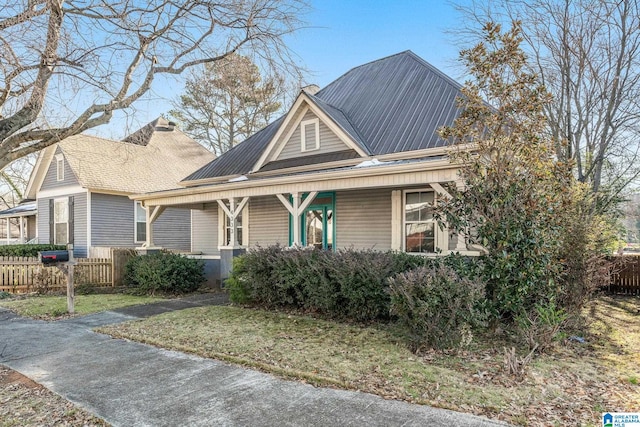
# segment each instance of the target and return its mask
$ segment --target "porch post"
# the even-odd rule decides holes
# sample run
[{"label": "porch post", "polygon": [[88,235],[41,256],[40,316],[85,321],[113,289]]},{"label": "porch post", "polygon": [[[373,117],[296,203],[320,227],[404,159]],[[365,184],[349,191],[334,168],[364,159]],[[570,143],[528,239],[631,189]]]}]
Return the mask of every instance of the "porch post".
[{"label": "porch post", "polygon": [[[223,283],[229,276],[233,267],[233,259],[238,256],[244,253],[245,249],[241,247],[242,243],[237,241],[237,235],[238,223],[237,218],[248,203],[249,197],[244,197],[238,204],[235,197],[228,199],[229,207],[220,199],[216,200],[225,215],[229,219],[230,229],[229,244],[226,246],[219,247],[220,255],[220,279]],[[224,233],[225,226],[221,231]],[[222,223],[224,227],[227,223]]]},{"label": "porch post", "polygon": [[150,248],[154,246],[153,237],[153,229],[151,217],[151,206],[145,206],[146,220],[145,224],[146,232],[146,241],[143,245],[143,247]]},{"label": "porch post", "polygon": [[300,225],[300,216],[301,214],[300,209],[300,205],[301,197],[299,193],[292,193],[292,208],[294,213],[293,218],[292,224],[293,228],[292,239],[292,246],[301,246]]},{"label": "porch post", "polygon": [[22,217],[19,217],[20,225],[20,243],[23,244],[25,243],[25,238],[24,221],[24,217],[20,216]]},{"label": "porch post", "polygon": [[241,203],[236,203],[236,199],[234,198],[229,199],[229,208],[222,200],[218,199],[217,202],[225,214],[229,219],[230,225],[231,231],[230,229],[231,234],[229,237],[229,242],[228,246],[233,247],[238,247],[242,245],[242,242],[237,242],[237,218],[240,214],[246,205],[250,197],[245,197],[239,202]]},{"label": "porch post", "polygon": [[8,246],[10,243],[10,220],[7,216],[6,221],[6,242]]},{"label": "porch post", "polygon": [[316,197],[318,193],[316,190],[308,194],[304,201],[301,201],[301,197],[300,193],[291,193],[292,203],[291,203],[281,194],[275,194],[292,216],[292,225],[293,229],[292,236],[292,246],[301,246],[300,226],[302,214]]},{"label": "porch post", "polygon": [[148,249],[154,247],[153,234],[153,224],[164,210],[165,210],[165,206],[144,206],[146,214],[146,241],[143,245],[143,247]]}]

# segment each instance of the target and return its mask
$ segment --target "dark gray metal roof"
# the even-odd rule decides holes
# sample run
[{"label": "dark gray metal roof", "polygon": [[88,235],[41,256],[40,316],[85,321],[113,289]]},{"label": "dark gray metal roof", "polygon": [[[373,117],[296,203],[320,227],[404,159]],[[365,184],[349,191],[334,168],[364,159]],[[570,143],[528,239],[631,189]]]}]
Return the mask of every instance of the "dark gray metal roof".
[{"label": "dark gray metal roof", "polygon": [[320,154],[307,156],[302,156],[286,159],[269,162],[262,167],[259,171],[268,171],[315,164],[319,164],[350,159],[358,158],[361,156],[354,150],[347,150],[341,151]]},{"label": "dark gray metal roof", "polygon": [[184,181],[188,181],[216,177],[249,173],[252,168],[277,131],[284,117],[280,118],[247,139],[211,162],[188,176]]},{"label": "dark gray metal roof", "polygon": [[[458,114],[456,99],[460,94],[461,85],[410,51],[405,51],[352,69],[314,95],[307,94],[311,100],[329,116],[366,152],[373,156],[377,155],[438,147],[448,143],[436,134],[441,126],[451,125]],[[248,173],[256,163],[283,121],[282,117],[185,179],[185,181]],[[285,161],[281,167],[291,167]]]}]

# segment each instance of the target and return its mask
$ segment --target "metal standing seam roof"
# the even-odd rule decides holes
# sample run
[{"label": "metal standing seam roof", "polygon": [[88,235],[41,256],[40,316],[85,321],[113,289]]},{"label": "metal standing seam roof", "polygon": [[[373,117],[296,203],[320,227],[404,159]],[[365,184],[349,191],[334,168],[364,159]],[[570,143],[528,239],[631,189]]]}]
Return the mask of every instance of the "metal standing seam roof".
[{"label": "metal standing seam roof", "polygon": [[[438,136],[437,131],[441,126],[452,125],[459,112],[455,100],[460,94],[461,85],[411,51],[406,51],[353,68],[309,98],[328,115],[371,156],[445,146],[447,142]],[[231,150],[187,177],[186,181],[249,173],[282,123],[283,116]]]}]

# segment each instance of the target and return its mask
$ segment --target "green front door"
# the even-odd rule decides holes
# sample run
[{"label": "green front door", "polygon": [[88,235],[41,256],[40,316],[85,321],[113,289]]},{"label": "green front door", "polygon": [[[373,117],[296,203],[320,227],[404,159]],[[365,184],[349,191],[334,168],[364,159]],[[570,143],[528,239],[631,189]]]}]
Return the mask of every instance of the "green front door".
[{"label": "green front door", "polygon": [[[301,229],[301,244],[304,246],[312,246],[319,249],[329,250],[333,250],[335,246],[335,196],[333,192],[327,192],[318,194],[310,206],[302,214],[300,223]],[[290,228],[292,225],[292,221],[290,221]]]}]

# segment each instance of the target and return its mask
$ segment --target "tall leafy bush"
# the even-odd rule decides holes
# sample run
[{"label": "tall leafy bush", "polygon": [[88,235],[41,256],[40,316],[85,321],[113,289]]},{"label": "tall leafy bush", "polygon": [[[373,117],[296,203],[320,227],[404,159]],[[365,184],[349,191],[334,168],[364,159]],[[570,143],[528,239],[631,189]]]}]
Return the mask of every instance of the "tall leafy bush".
[{"label": "tall leafy bush", "polygon": [[487,317],[484,283],[458,273],[454,268],[441,260],[436,260],[429,265],[398,274],[389,279],[391,300],[390,313],[397,317],[397,322],[406,336],[413,350],[418,351],[424,347],[439,348],[457,347],[470,341],[473,329],[484,325]]},{"label": "tall leafy bush", "polygon": [[[445,220],[451,228],[466,232],[471,242],[482,245],[485,250],[483,274],[494,312],[498,318],[510,319],[523,312],[528,313],[537,306],[552,303],[559,295],[563,266],[560,260],[567,222],[564,212],[572,202],[567,190],[574,185],[570,165],[559,162],[554,154],[554,141],[548,136],[544,112],[550,97],[535,75],[528,73],[525,55],[520,47],[522,38],[518,22],[509,31],[503,33],[499,25],[488,23],[485,28],[485,38],[481,43],[460,53],[473,79],[464,86],[459,103],[461,113],[454,126],[441,129],[441,136],[464,148],[454,153],[452,159],[459,167],[464,186],[450,188],[451,198],[439,204],[439,218]],[[470,142],[475,148],[472,152],[467,148]]]}]

